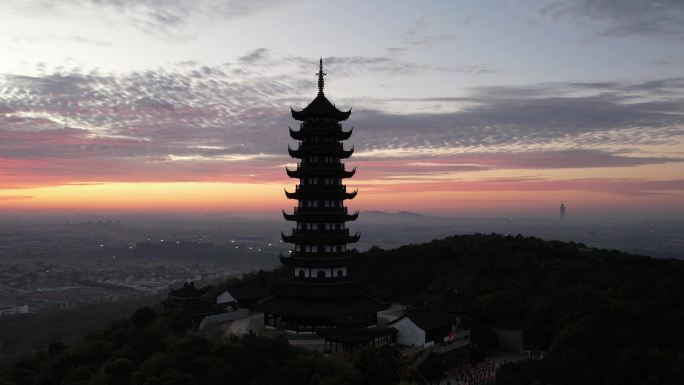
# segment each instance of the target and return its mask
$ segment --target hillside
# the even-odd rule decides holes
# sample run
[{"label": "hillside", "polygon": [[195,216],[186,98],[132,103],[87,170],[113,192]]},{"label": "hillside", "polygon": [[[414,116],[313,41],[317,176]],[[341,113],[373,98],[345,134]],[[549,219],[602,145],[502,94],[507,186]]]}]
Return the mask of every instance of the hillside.
[{"label": "hillside", "polygon": [[377,295],[394,300],[441,303],[447,306],[465,306],[470,310],[474,339],[486,346],[494,343],[488,328],[493,326],[523,328],[529,347],[548,351],[547,359],[515,365],[505,368],[498,380],[501,384],[528,383],[610,383],[629,384],[652,383],[684,383],[684,330],[681,326],[684,319],[684,261],[656,259],[613,251],[589,248],[581,244],[499,235],[466,235],[455,236],[421,245],[410,245],[391,250],[370,249],[364,256],[360,279],[370,284]]},{"label": "hillside", "polygon": [[[435,303],[468,310],[474,341],[486,347],[496,347],[490,327],[514,327],[524,329],[528,347],[547,351],[545,360],[505,365],[497,379],[500,384],[556,383],[561,384],[671,384],[684,382],[684,332],[681,327],[684,314],[684,262],[629,255],[615,251],[593,249],[580,244],[541,240],[533,238],[477,234],[451,237],[419,245],[410,245],[391,250],[372,249],[360,256],[359,280],[368,284],[374,294],[389,300],[413,303]],[[280,341],[248,337],[229,342],[209,341],[186,332],[184,320],[166,318],[147,308],[69,347],[53,344],[49,350],[9,365],[0,372],[5,384],[69,384],[84,383],[133,384],[199,384],[222,383],[227,378],[240,379],[235,383],[396,383],[392,365],[392,349],[381,352],[368,352],[345,358],[326,357],[292,348]],[[244,279],[258,279],[272,285],[283,279],[282,270],[247,275]]]}]

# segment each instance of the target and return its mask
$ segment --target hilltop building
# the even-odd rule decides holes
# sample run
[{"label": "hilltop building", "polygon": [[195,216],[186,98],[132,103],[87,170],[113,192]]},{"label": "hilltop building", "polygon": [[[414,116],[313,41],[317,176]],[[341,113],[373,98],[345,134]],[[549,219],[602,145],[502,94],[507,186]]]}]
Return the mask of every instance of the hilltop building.
[{"label": "hilltop building", "polygon": [[397,343],[402,345],[423,348],[429,348],[431,353],[448,367],[451,368],[468,363],[470,347],[470,330],[462,327],[460,318],[439,308],[430,306],[407,310],[399,317],[388,323],[398,331]]},{"label": "hilltop building", "polygon": [[564,204],[562,202],[560,206],[559,215],[560,219],[565,219],[566,215],[566,208]]},{"label": "hilltop building", "polygon": [[342,180],[355,175],[355,169],[346,170],[342,159],[350,158],[354,149],[345,149],[341,142],[351,137],[352,130],[344,131],[340,123],[350,117],[351,111],[341,111],[325,97],[323,65],[321,60],[318,75],[318,94],[304,110],[291,110],[292,117],[301,122],[299,131],[290,129],[290,137],[301,142],[296,149],[287,148],[290,156],[299,160],[295,170],[286,169],[287,175],[299,181],[294,192],[286,192],[287,197],[298,202],[292,214],[283,212],[285,219],[297,223],[291,234],[282,234],[282,240],[295,245],[288,256],[281,256],[281,262],[291,270],[291,279],[287,284],[277,289],[273,295],[261,301],[256,307],[264,313],[264,325],[287,335],[315,335],[324,340],[328,351],[350,350],[359,345],[389,343],[394,341],[395,329],[374,327],[377,323],[377,312],[388,307],[385,303],[366,295],[364,289],[353,282],[354,266],[356,251],[350,245],[359,240],[360,234],[351,234],[346,224],[357,219],[358,212],[350,214],[343,201],[355,198],[357,191],[348,192]]}]

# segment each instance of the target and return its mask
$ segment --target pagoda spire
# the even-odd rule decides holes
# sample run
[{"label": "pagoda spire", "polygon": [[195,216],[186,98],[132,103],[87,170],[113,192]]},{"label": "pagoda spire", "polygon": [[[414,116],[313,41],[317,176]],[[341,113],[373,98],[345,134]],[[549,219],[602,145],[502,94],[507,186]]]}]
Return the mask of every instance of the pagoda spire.
[{"label": "pagoda spire", "polygon": [[319,72],[315,75],[318,75],[318,83],[319,95],[323,95],[324,93],[324,76],[327,74],[323,72],[323,65],[322,58],[320,58],[319,65]]}]

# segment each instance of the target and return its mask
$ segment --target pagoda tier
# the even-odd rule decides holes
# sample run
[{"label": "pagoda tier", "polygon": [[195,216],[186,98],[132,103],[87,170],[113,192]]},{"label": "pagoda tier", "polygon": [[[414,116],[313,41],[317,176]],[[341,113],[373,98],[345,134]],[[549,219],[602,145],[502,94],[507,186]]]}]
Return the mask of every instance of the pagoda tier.
[{"label": "pagoda tier", "polygon": [[359,213],[358,211],[353,214],[347,214],[345,207],[343,212],[299,212],[297,206],[294,214],[289,214],[283,211],[284,218],[289,221],[319,223],[339,223],[357,220]]},{"label": "pagoda tier", "polygon": [[336,130],[331,130],[326,128],[320,129],[305,129],[303,126],[300,131],[294,131],[290,128],[290,137],[296,140],[303,140],[308,138],[327,137],[331,137],[337,140],[345,140],[349,139],[352,134],[353,128],[348,131]]},{"label": "pagoda tier", "polygon": [[376,316],[377,312],[388,307],[386,303],[366,295],[365,289],[356,285],[318,285],[315,290],[311,290],[311,285],[304,282],[292,281],[276,289],[278,294],[260,301],[259,309],[265,313],[265,322],[268,324],[270,318],[277,314],[281,321],[287,324],[283,326],[288,330],[299,331],[303,329],[320,327],[349,326],[362,327],[374,325],[377,321]]},{"label": "pagoda tier", "polygon": [[292,110],[292,117],[303,122],[299,131],[289,130],[291,138],[301,141],[297,149],[287,148],[290,156],[301,160],[295,170],[286,169],[287,175],[299,180],[294,192],[285,192],[287,197],[298,201],[293,213],[283,213],[285,220],[297,222],[290,235],[281,234],[282,241],[295,244],[289,255],[280,257],[281,262],[289,268],[291,274],[290,283],[275,290],[274,295],[261,301],[256,308],[264,312],[264,325],[296,333],[313,333],[318,329],[340,327],[363,328],[377,323],[377,311],[389,306],[366,295],[366,290],[352,281],[357,252],[350,246],[360,240],[360,234],[351,234],[345,223],[358,219],[358,212],[350,214],[344,202],[356,197],[357,192],[348,192],[342,181],[355,175],[356,169],[346,170],[342,160],[352,156],[353,148],[345,150],[341,142],[351,136],[352,131],[343,131],[340,121],[346,120],[350,116],[351,110],[344,112],[339,110],[324,96],[322,62],[319,74],[319,94],[307,107],[300,111]]},{"label": "pagoda tier", "polygon": [[301,168],[301,167],[294,170],[290,170],[286,168],[286,172],[288,176],[292,178],[315,177],[349,178],[351,178],[356,172],[356,168],[349,170],[345,170],[341,167],[319,168]]},{"label": "pagoda tier", "polygon": [[296,120],[301,121],[309,121],[316,122],[316,120],[331,121],[339,122],[348,119],[351,113],[351,109],[348,111],[340,111],[326,98],[322,92],[319,92],[316,98],[306,107],[302,111],[291,110],[292,117]]},{"label": "pagoda tier", "polygon": [[288,199],[307,200],[320,199],[329,200],[346,200],[355,198],[358,192],[356,190],[350,193],[346,191],[345,186],[334,186],[336,189],[298,189],[294,192],[284,191]]},{"label": "pagoda tier", "polygon": [[291,149],[288,145],[288,152],[291,157],[299,159],[314,156],[327,156],[342,159],[348,158],[354,153],[354,149],[345,150],[340,142],[333,145],[303,145],[296,149]]}]

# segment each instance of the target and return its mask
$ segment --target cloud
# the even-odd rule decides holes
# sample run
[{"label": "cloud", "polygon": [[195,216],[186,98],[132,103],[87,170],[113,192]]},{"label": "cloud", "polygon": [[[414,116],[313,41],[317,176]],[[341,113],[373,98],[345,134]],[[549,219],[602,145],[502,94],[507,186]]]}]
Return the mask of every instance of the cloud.
[{"label": "cloud", "polygon": [[56,17],[77,13],[93,19],[102,20],[116,24],[127,24],[158,37],[169,39],[180,39],[189,38],[193,28],[200,28],[217,20],[228,20],[252,16],[257,14],[270,12],[281,7],[293,5],[293,1],[285,2],[270,0],[205,0],[201,1],[185,0],[62,0],[58,1],[44,0],[11,0],[3,2],[1,6],[10,10],[23,13],[32,16],[45,14]]},{"label": "cloud", "polygon": [[73,35],[69,36],[45,35],[40,36],[17,36],[11,39],[15,42],[23,44],[28,44],[48,42],[74,42],[88,45],[99,46],[110,46],[113,44],[111,42],[107,41],[92,39],[86,37]]},{"label": "cloud", "polygon": [[17,200],[31,199],[34,197],[32,196],[21,196],[15,195],[11,196],[7,195],[0,195],[0,201]]},{"label": "cloud", "polygon": [[[326,71],[334,73],[337,78],[353,75],[358,76],[363,73],[380,73],[384,75],[411,75],[428,71],[450,73],[461,73],[475,75],[496,72],[488,65],[459,65],[445,66],[425,64],[405,61],[389,56],[329,56],[323,58]],[[319,58],[314,58],[295,56],[286,56],[280,55],[267,48],[262,47],[252,50],[238,59],[238,64],[248,68],[239,68],[239,72],[249,71],[249,67],[258,66],[260,71],[267,69],[273,70],[290,69],[295,74],[309,78],[313,69],[317,69],[319,62]]]},{"label": "cloud", "polygon": [[657,1],[643,0],[582,0],[560,1],[552,0],[539,9],[540,16],[557,20],[569,20],[576,25],[592,24],[597,28],[600,36],[620,37],[641,35],[642,36],[667,36],[679,39],[684,39],[684,2],[677,0],[661,0]]},{"label": "cloud", "polygon": [[684,157],[653,157],[630,156],[596,150],[561,150],[555,151],[495,152],[467,153],[461,153],[436,157],[416,154],[408,157],[404,154],[398,153],[396,158],[376,154],[376,156],[363,156],[353,164],[359,168],[358,177],[365,179],[381,179],[385,178],[411,180],[419,179],[425,182],[444,182],[461,178],[463,173],[496,170],[542,170],[578,168],[616,168],[684,162]]},{"label": "cloud", "polygon": [[658,195],[666,195],[684,191],[684,179],[668,180],[655,180],[620,178],[601,178],[558,180],[528,177],[512,178],[490,179],[475,181],[452,181],[428,182],[422,181],[418,182],[404,183],[398,186],[394,185],[370,185],[368,189],[364,189],[365,194],[394,193],[410,193],[443,191],[464,192],[487,191],[495,192],[506,191],[518,191],[522,192],[541,191],[583,191],[624,195],[631,196]]},{"label": "cloud", "polygon": [[[76,71],[33,76],[3,75],[0,93],[0,177],[4,188],[27,186],[115,181],[245,181],[261,183],[286,180],[281,165],[293,161],[285,155],[289,139],[286,127],[294,124],[289,115],[289,106],[304,107],[312,97],[314,60],[279,55],[261,48],[246,54],[238,61],[210,67],[187,61],[161,70],[116,74]],[[656,144],[682,143],[684,122],[684,78],[674,78],[632,83],[611,82],[543,84],[475,88],[460,97],[386,99],[354,98],[354,113],[345,126],[358,126],[347,146],[356,146],[355,158],[364,179],[435,175],[442,177],[458,173],[490,170],[619,167],[681,162],[682,154],[645,156],[624,149]],[[376,57],[330,58],[329,76],[340,76],[335,68],[401,65],[388,59]],[[390,104],[438,106],[429,113],[394,113],[383,107]],[[274,67],[287,74],[273,74]]]}]

